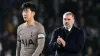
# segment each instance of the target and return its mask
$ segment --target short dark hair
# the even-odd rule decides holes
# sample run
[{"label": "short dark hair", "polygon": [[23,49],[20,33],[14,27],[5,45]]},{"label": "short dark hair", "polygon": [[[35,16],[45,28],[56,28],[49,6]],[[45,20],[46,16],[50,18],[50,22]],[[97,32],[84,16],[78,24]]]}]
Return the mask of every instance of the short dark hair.
[{"label": "short dark hair", "polygon": [[30,2],[24,2],[21,7],[22,11],[23,10],[27,8],[28,8],[32,11],[36,12],[36,5],[34,3]]}]

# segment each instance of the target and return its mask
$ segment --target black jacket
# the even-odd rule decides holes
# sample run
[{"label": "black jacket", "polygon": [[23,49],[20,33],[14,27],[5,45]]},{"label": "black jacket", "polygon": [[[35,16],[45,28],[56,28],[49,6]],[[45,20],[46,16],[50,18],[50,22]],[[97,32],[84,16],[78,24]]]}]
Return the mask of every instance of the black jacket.
[{"label": "black jacket", "polygon": [[[84,33],[82,29],[77,28],[74,26],[73,26],[70,32],[63,27],[58,28],[53,31],[52,38],[49,44],[49,48],[54,51],[56,52],[55,56],[65,56],[63,55],[68,56],[79,56],[78,53],[80,53],[81,49],[82,50],[84,43]],[[58,46],[57,41],[58,36],[60,36],[64,39],[66,43],[65,47],[61,46],[63,45],[59,45]]]}]

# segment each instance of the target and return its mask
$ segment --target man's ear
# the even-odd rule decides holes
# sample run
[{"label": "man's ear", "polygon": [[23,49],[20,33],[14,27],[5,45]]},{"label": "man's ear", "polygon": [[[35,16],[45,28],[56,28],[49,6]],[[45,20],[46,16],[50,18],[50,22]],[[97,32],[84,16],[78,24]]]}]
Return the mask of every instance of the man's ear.
[{"label": "man's ear", "polygon": [[35,16],[35,12],[31,12],[33,13],[33,16]]},{"label": "man's ear", "polygon": [[73,25],[75,23],[75,19],[73,17]]}]

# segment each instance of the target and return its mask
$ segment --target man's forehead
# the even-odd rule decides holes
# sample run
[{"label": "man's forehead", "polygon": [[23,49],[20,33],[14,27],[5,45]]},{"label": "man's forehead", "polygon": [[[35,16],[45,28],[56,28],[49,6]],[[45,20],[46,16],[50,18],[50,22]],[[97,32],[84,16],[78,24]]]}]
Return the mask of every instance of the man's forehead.
[{"label": "man's forehead", "polygon": [[71,15],[67,15],[63,17],[63,20],[66,19],[74,20],[74,17]]},{"label": "man's forehead", "polygon": [[73,17],[72,18],[74,17],[71,15],[63,15],[63,18]]},{"label": "man's forehead", "polygon": [[29,8],[24,8],[23,11],[27,11],[31,9]]}]

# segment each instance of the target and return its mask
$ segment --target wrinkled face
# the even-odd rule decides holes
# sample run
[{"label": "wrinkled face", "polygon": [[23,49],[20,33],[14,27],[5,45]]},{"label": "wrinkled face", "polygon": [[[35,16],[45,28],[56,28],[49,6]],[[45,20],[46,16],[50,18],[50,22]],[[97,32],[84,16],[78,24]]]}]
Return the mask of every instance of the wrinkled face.
[{"label": "wrinkled face", "polygon": [[32,19],[34,17],[35,13],[36,12],[31,11],[29,8],[25,8],[22,12],[22,14],[24,21],[28,21]]},{"label": "wrinkled face", "polygon": [[70,29],[68,28],[71,28],[74,23],[74,17],[71,15],[64,15],[63,18],[63,24],[66,28]]}]

